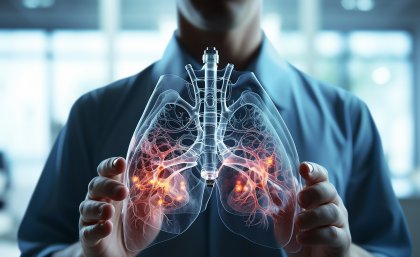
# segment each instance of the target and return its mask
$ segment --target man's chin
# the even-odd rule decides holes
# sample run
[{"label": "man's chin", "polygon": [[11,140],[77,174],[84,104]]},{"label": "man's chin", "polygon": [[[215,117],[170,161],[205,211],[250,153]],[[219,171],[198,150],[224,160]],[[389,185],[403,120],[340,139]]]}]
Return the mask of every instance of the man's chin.
[{"label": "man's chin", "polygon": [[211,18],[204,21],[200,24],[200,28],[206,31],[221,32],[225,32],[230,31],[234,29],[240,25],[240,22],[228,17],[224,17],[219,15],[216,16]]}]

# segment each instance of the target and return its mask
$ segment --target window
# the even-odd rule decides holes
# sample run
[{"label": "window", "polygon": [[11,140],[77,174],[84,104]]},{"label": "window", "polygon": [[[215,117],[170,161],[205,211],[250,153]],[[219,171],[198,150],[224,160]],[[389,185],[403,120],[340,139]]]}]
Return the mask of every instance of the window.
[{"label": "window", "polygon": [[[390,167],[393,186],[398,196],[403,197],[412,194],[419,185],[414,185],[409,176],[413,173],[414,139],[414,130],[412,94],[413,83],[412,64],[410,57],[412,50],[411,36],[407,32],[399,31],[386,31],[382,32],[374,31],[354,31],[347,34],[331,31],[324,31],[317,36],[315,44],[318,59],[312,75],[328,83],[342,87],[352,92],[366,102],[370,109],[381,136],[385,154]],[[305,46],[304,39],[299,32],[285,32],[280,36],[271,38],[276,47],[292,64],[304,70],[305,57],[303,55]]]},{"label": "window", "polygon": [[45,52],[46,46],[45,35],[41,32],[26,31],[12,32],[0,31],[0,115],[2,118],[0,125],[0,149],[6,151],[10,157],[20,159],[33,160],[44,156],[49,151],[48,102],[48,98],[45,93],[47,89],[47,77],[46,68],[47,64]]},{"label": "window", "polygon": [[400,196],[410,195],[414,189],[409,176],[414,170],[413,164],[414,134],[412,93],[412,65],[410,61],[410,56],[412,49],[410,35],[404,32],[353,32],[349,36],[350,57],[348,61],[348,71],[351,91],[362,98],[369,106],[381,135],[384,149],[392,174],[392,180],[396,193]]}]

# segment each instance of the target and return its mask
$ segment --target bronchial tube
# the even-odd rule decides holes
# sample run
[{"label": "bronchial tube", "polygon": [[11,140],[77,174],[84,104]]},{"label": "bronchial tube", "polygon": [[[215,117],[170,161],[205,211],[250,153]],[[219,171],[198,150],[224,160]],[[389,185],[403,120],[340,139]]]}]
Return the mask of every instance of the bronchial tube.
[{"label": "bronchial tube", "polygon": [[219,57],[217,51],[214,47],[208,47],[205,51],[203,57],[205,75],[204,79],[205,85],[204,103],[203,124],[203,144],[204,142],[203,151],[203,163],[201,175],[206,181],[207,186],[211,187],[213,186],[218,175],[217,164],[217,148],[216,144],[217,114],[218,113],[217,106],[217,65]]}]

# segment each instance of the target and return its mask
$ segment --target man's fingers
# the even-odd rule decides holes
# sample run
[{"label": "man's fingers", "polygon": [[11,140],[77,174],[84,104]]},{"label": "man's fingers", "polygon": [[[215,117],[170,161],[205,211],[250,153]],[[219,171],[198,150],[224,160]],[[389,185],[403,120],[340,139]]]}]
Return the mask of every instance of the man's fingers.
[{"label": "man's fingers", "polygon": [[343,227],[345,224],[344,215],[341,214],[340,207],[332,203],[326,204],[319,207],[311,210],[307,210],[301,213],[297,217],[297,224],[300,231],[310,230],[321,227],[330,226]]},{"label": "man's fingers", "polygon": [[315,163],[307,162],[302,162],[299,168],[300,175],[304,178],[306,186],[310,186],[317,183],[324,181],[328,181],[328,173],[326,169],[322,166]]},{"label": "man's fingers", "polygon": [[115,211],[115,208],[111,204],[87,199],[80,204],[79,208],[81,223],[81,225],[89,225],[110,219],[113,215]]},{"label": "man's fingers", "polygon": [[82,227],[79,232],[80,241],[85,245],[88,246],[94,246],[100,242],[100,240],[104,238],[110,234],[112,230],[112,223],[109,221],[104,221],[106,222],[99,223],[92,225]]},{"label": "man's fingers", "polygon": [[296,223],[299,230],[296,240],[304,246],[318,246],[322,245],[337,248],[343,247],[351,243],[351,237],[348,229],[347,212],[340,197],[337,192],[334,186],[329,182],[327,169],[315,163],[304,162],[300,166],[299,171],[304,180],[306,185],[298,194],[298,203],[305,210],[297,216]]},{"label": "man's fingers", "polygon": [[96,200],[103,199],[110,199],[116,201],[120,201],[126,198],[128,194],[128,190],[126,186],[120,182],[109,178],[99,176],[94,178],[93,178],[89,184],[88,189],[88,199]]},{"label": "man's fingers", "polygon": [[305,246],[326,245],[333,247],[337,247],[345,244],[344,240],[348,240],[345,229],[340,228],[333,226],[326,226],[328,227],[323,227],[311,230],[305,231],[300,232],[297,237],[298,242]]},{"label": "man's fingers", "polygon": [[301,207],[306,209],[310,209],[315,208],[321,205],[332,202],[338,205],[339,203],[338,196],[337,192],[335,188],[330,182],[324,181],[305,188],[299,192],[298,197],[298,202]]},{"label": "man's fingers", "polygon": [[116,203],[112,203],[109,201],[123,201],[128,195],[128,188],[121,182],[122,173],[124,173],[126,164],[124,158],[117,157],[115,158],[110,158],[103,161],[97,167],[98,176],[92,179],[88,186],[88,191],[86,199],[79,206],[80,217],[79,222],[79,235],[82,246],[92,247],[98,244],[102,239],[111,234],[113,225],[110,219],[112,218],[115,212]]},{"label": "man's fingers", "polygon": [[99,175],[105,177],[112,178],[124,172],[126,164],[124,158],[120,157],[115,157],[107,159],[106,159],[101,162],[97,167],[97,171]]}]

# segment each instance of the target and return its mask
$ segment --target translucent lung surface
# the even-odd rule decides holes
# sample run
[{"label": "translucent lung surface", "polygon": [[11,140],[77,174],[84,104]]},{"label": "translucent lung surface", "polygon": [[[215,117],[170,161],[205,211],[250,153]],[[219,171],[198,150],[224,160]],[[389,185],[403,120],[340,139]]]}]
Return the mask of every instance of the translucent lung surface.
[{"label": "translucent lung surface", "polygon": [[161,77],[136,128],[129,147],[127,157],[128,165],[124,180],[130,191],[128,199],[124,201],[123,218],[125,243],[128,249],[135,251],[143,248],[146,241],[153,244],[169,239],[182,233],[192,224],[201,211],[205,210],[211,193],[215,188],[220,217],[225,225],[233,232],[261,245],[275,248],[286,247],[290,252],[299,249],[292,237],[294,229],[294,217],[299,212],[296,196],[301,187],[300,179],[297,171],[299,162],[293,141],[279,113],[268,95],[252,73],[233,72],[233,66],[229,64],[224,70],[217,71],[217,50],[208,48],[203,56],[204,64],[202,70],[194,71],[190,65],[186,65],[189,81],[173,75],[165,75]]}]

